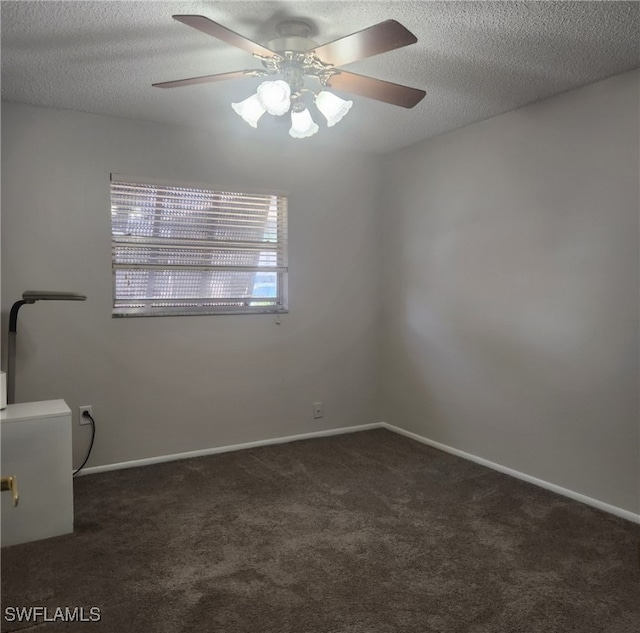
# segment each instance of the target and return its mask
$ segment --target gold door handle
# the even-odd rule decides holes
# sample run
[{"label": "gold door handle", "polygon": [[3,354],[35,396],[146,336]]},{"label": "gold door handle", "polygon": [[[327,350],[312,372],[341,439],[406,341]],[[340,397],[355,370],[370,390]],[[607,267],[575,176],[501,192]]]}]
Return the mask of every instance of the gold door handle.
[{"label": "gold door handle", "polygon": [[2,492],[11,491],[13,500],[14,507],[18,505],[19,497],[18,487],[17,484],[17,480],[15,476],[3,476],[0,480]]}]

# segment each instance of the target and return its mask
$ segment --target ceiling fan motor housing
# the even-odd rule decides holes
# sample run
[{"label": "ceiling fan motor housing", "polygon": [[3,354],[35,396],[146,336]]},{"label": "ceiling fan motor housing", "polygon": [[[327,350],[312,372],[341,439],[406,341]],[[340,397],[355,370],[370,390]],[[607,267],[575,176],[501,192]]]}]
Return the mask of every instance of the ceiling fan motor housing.
[{"label": "ceiling fan motor housing", "polygon": [[302,21],[292,20],[288,21],[280,22],[276,27],[276,31],[279,37],[268,42],[266,47],[282,55],[284,52],[301,53],[314,48],[319,45],[309,37],[311,30],[310,25]]}]

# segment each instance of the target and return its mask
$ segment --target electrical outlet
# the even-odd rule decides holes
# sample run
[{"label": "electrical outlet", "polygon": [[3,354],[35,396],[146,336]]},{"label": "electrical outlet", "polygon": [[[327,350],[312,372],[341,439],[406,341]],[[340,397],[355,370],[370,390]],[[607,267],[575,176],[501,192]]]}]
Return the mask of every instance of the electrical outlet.
[{"label": "electrical outlet", "polygon": [[316,419],[322,418],[324,414],[323,411],[323,403],[321,402],[316,402],[312,404],[313,408],[313,418]]},{"label": "electrical outlet", "polygon": [[90,415],[92,415],[92,406],[90,405],[79,406],[79,425],[86,425],[91,424],[91,420],[83,415],[86,411]]}]

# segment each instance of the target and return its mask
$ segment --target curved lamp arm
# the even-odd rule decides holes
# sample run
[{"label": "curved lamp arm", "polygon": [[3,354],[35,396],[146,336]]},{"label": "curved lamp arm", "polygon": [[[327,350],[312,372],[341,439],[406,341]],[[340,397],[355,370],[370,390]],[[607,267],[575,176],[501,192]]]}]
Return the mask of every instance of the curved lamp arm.
[{"label": "curved lamp arm", "polygon": [[87,297],[81,294],[65,292],[31,291],[25,291],[22,296],[23,298],[15,302],[10,311],[9,319],[7,369],[6,375],[7,385],[7,404],[11,404],[15,402],[15,368],[17,321],[18,313],[21,306],[27,304],[32,304],[40,300],[58,300],[85,301]]}]

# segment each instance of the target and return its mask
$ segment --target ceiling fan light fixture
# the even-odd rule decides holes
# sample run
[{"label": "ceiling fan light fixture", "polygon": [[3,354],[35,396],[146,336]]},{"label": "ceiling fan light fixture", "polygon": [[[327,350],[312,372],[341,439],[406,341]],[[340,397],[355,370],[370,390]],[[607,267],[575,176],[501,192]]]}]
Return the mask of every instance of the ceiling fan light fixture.
[{"label": "ceiling fan light fixture", "polygon": [[311,136],[318,132],[319,127],[313,120],[307,108],[305,108],[299,112],[293,111],[291,114],[291,118],[292,124],[288,134],[294,138],[306,138]]},{"label": "ceiling fan light fixture", "polygon": [[278,116],[284,115],[290,109],[291,103],[291,89],[288,83],[282,80],[275,81],[265,81],[257,88],[257,94],[259,102],[263,109],[270,114]]},{"label": "ceiling fan light fixture", "polygon": [[240,103],[232,103],[231,105],[234,111],[240,116],[250,125],[255,128],[257,128],[257,123],[266,110],[261,104],[258,95],[254,94]]},{"label": "ceiling fan light fixture", "polygon": [[327,91],[321,91],[315,98],[315,103],[318,109],[326,117],[328,127],[332,127],[341,120],[349,111],[353,104],[352,100],[343,100],[332,93]]},{"label": "ceiling fan light fixture", "polygon": [[[309,23],[296,19],[288,19],[276,25],[277,38],[269,41],[265,47],[202,15],[172,15],[176,21],[251,54],[262,62],[262,67],[168,81],[151,84],[159,88],[174,88],[248,77],[283,78],[275,81],[262,81],[256,93],[244,101],[232,104],[233,110],[255,129],[264,112],[279,116],[291,111],[292,124],[289,133],[293,138],[305,138],[316,133],[318,128],[302,101],[306,94],[316,92],[305,87],[309,79],[317,80],[323,87],[328,86],[341,92],[354,94],[404,108],[413,108],[425,97],[426,91],[345,71],[341,66],[417,43],[417,37],[396,20],[389,19],[324,44],[319,44],[310,38],[313,29]],[[334,126],[348,113],[353,103],[340,98],[323,89],[315,100],[315,105],[327,121],[328,127]]]}]

